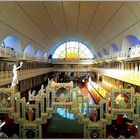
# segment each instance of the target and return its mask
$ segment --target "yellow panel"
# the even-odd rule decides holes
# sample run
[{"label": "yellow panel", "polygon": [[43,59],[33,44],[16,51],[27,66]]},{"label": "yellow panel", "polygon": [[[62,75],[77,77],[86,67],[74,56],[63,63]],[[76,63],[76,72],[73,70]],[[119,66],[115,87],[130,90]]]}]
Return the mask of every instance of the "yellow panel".
[{"label": "yellow panel", "polygon": [[3,12],[3,10],[5,7],[7,3],[8,2],[4,2],[4,1],[0,3],[0,15],[1,17],[1,13]]},{"label": "yellow panel", "polygon": [[135,1],[131,2],[133,1],[128,1],[127,4],[129,9],[131,9],[134,14],[134,15],[138,21],[139,19],[140,21],[140,13],[139,15],[140,11],[140,1]]},{"label": "yellow panel", "polygon": [[2,17],[0,17],[2,21],[3,21],[14,28],[16,30],[24,34],[33,40],[34,40],[39,43],[43,45],[45,44],[47,45],[49,41],[47,39],[44,35],[37,27],[27,16],[17,5],[15,2],[7,2],[7,4],[3,10],[3,11],[0,15]]},{"label": "yellow panel", "polygon": [[57,32],[55,30],[54,26],[53,26],[51,21],[48,15],[48,14],[43,6],[42,2],[29,2],[31,3],[24,2],[20,2],[20,4],[24,9],[30,16],[34,21],[42,30],[42,31],[46,33],[49,38],[49,40],[57,41],[58,39]]},{"label": "yellow panel", "polygon": [[80,5],[81,10],[86,11],[93,13],[94,13],[96,6],[98,2],[96,1],[82,1],[81,0]]},{"label": "yellow panel", "polygon": [[95,10],[97,6],[97,4],[98,2],[93,1],[95,2],[82,2],[84,1],[80,2],[80,9],[79,20],[78,29],[78,33],[82,36],[84,36],[87,31],[88,27],[89,23],[90,24],[92,17],[94,14]]},{"label": "yellow panel", "polygon": [[[127,28],[137,22],[136,21],[136,20],[134,16],[131,12],[126,5],[124,5],[117,14],[110,22],[103,31],[102,33],[95,42],[97,44],[99,45],[97,46],[101,46],[106,42],[107,42],[112,39],[115,35],[114,33],[118,34],[125,30]],[[115,22],[117,18],[118,22],[115,23]]]},{"label": "yellow panel", "polygon": [[63,11],[62,2],[44,2],[44,3],[47,8],[51,18],[52,19],[57,31],[59,32],[59,35],[63,37],[66,36],[67,32],[66,33],[65,20]]},{"label": "yellow panel", "polygon": [[99,33],[100,32],[101,32],[105,25],[108,21],[113,15],[118,8],[119,8],[122,3],[123,2],[119,2],[120,1],[116,2],[101,2],[99,5],[98,9],[94,18],[94,20],[91,25],[91,27],[89,31],[87,39],[88,37],[91,38],[91,36],[93,41],[94,39]]},{"label": "yellow panel", "polygon": [[77,31],[77,27],[78,15],[79,2],[64,2],[64,10],[66,17],[66,21],[68,29],[68,31],[70,34],[71,35],[72,33],[72,37]]}]

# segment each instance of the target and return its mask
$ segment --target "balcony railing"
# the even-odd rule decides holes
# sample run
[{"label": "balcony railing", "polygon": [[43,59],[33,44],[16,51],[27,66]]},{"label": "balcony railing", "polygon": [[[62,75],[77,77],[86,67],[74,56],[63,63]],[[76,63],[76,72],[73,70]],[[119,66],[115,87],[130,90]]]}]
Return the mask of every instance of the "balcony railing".
[{"label": "balcony railing", "polygon": [[126,70],[112,69],[95,68],[93,68],[93,71],[95,71],[102,74],[103,75],[117,79],[123,81],[133,84],[134,84],[139,86],[140,80],[140,72],[138,71],[130,70]]},{"label": "balcony railing", "polygon": [[3,57],[10,58],[15,56],[15,54],[14,50],[10,49],[12,48],[0,46],[0,57]]},{"label": "balcony railing", "polygon": [[52,59],[51,63],[54,64],[93,64],[93,59],[76,59],[72,60],[62,59],[63,60],[59,59]]},{"label": "balcony railing", "polygon": [[128,52],[119,51],[113,54],[104,56],[101,58],[95,59],[94,62],[95,63],[105,62],[116,61],[124,60],[128,58]]},{"label": "balcony railing", "polygon": [[30,60],[35,61],[48,62],[48,60],[46,58],[42,57],[35,57],[30,54],[26,53],[17,53],[12,49],[9,47],[0,46],[0,57],[5,58],[10,58],[8,59],[12,58],[20,60]]},{"label": "balcony railing", "polygon": [[116,53],[109,55],[104,56],[101,58],[95,59],[94,62],[97,63],[103,62],[116,61],[122,60],[135,58],[139,58],[140,56],[140,45],[134,45],[136,46],[132,46],[131,48],[132,49],[127,52],[125,51],[117,51]]},{"label": "balcony railing", "polygon": [[131,47],[130,53],[130,57],[133,58],[140,57],[140,45],[134,45],[136,46]]},{"label": "balcony railing", "polygon": [[[41,68],[37,69],[33,69],[21,70],[18,71],[18,79],[19,81],[22,80],[30,78],[44,74],[51,72],[52,72],[52,68]],[[0,80],[1,78],[0,82],[0,86],[8,84],[12,82],[12,75],[13,77],[12,71],[1,71],[0,74]]]},{"label": "balcony railing", "polygon": [[83,72],[92,71],[92,67],[85,68],[83,67],[72,67],[74,68],[66,67],[53,67],[53,71],[56,72],[54,71],[61,72]]}]

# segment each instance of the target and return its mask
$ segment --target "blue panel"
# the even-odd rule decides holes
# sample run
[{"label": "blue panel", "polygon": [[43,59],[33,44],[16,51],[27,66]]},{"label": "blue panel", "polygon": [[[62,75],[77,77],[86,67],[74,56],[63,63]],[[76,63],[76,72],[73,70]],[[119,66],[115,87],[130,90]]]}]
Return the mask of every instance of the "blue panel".
[{"label": "blue panel", "polygon": [[112,50],[115,52],[120,51],[120,49],[117,45],[113,43],[112,45],[111,43]]},{"label": "blue panel", "polygon": [[97,54],[99,57],[103,57],[102,56],[100,52],[97,52]]},{"label": "blue panel", "polygon": [[39,49],[36,54],[36,57],[42,58],[43,56],[43,51]]},{"label": "blue panel", "polygon": [[127,39],[132,46],[134,46],[138,44],[140,44],[140,42],[138,38],[136,36],[132,35],[129,35],[125,37],[127,38]]},{"label": "blue panel", "polygon": [[109,55],[109,53],[104,47],[103,51],[104,55]]},{"label": "blue panel", "polygon": [[16,53],[22,53],[22,51],[21,47],[22,49],[20,41],[16,36],[9,36],[7,37],[6,37],[3,41],[6,47],[13,48]]},{"label": "blue panel", "polygon": [[33,45],[29,44],[29,46],[28,44],[24,50],[25,55],[26,54],[30,54],[31,56],[35,56],[34,48]]}]

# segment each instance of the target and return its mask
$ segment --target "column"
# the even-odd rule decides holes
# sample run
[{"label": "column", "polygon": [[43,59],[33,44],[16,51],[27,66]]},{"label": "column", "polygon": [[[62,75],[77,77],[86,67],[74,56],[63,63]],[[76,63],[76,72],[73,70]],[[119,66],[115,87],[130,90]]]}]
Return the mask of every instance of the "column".
[{"label": "column", "polygon": [[129,64],[130,63],[126,62],[126,75],[128,78],[129,74]]},{"label": "column", "polygon": [[83,98],[82,96],[82,101],[81,105],[82,109],[82,113],[84,113],[84,103]]},{"label": "column", "polygon": [[131,76],[132,79],[133,75],[133,63],[130,63],[130,74],[129,78]]},{"label": "column", "polygon": [[44,100],[43,102],[44,98],[43,96],[41,99],[41,104],[40,102],[41,108],[41,112],[44,112]]},{"label": "column", "polygon": [[138,74],[139,74],[138,79],[139,81],[140,79],[140,62],[138,62],[139,69]]},{"label": "column", "polygon": [[109,112],[109,103],[108,98],[107,96],[106,102],[105,106],[106,104],[106,114],[110,113]]},{"label": "column", "polygon": [[87,125],[88,124],[84,123],[84,138],[87,138],[86,134],[87,132]]},{"label": "column", "polygon": [[135,66],[135,73],[134,78],[138,80],[139,73],[138,72],[138,63],[136,61]]},{"label": "column", "polygon": [[35,119],[38,118],[39,118],[39,102],[37,100],[36,102],[35,105],[36,103],[35,114]]},{"label": "column", "polygon": [[80,72],[77,72],[78,79],[80,76]]},{"label": "column", "polygon": [[11,107],[14,107],[14,103],[15,97],[13,96],[10,97]]},{"label": "column", "polygon": [[100,121],[103,117],[103,104],[101,100],[100,105]]},{"label": "column", "polygon": [[65,76],[68,76],[68,72],[65,72]]},{"label": "column", "polygon": [[45,96],[44,98],[44,113],[46,113],[47,105],[47,101]]}]

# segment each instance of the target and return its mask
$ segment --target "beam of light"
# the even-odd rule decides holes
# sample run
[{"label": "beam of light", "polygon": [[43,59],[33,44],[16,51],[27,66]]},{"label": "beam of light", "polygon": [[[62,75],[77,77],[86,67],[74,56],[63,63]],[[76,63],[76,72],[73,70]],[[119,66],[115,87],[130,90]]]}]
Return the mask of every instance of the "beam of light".
[{"label": "beam of light", "polygon": [[0,128],[5,125],[5,120],[4,122],[0,124]]},{"label": "beam of light", "polygon": [[[85,86],[82,90],[82,94],[83,92],[84,94],[89,100],[89,104],[91,105],[95,104],[91,96],[86,87]],[[88,82],[87,85],[88,86]],[[89,89],[90,88],[88,88],[88,89]]]}]

